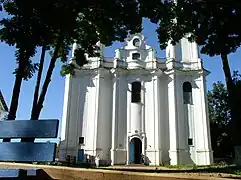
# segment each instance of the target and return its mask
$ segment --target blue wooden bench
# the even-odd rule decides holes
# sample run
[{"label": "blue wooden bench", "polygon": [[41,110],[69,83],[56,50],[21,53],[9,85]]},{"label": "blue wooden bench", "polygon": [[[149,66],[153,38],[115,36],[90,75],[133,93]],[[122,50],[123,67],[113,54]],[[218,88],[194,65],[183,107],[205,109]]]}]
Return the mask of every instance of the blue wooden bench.
[{"label": "blue wooden bench", "polygon": [[[56,143],[44,142],[0,142],[0,162],[54,162],[55,158]],[[4,121],[0,121],[0,139],[9,138],[13,139],[20,138],[57,138],[58,132],[59,120],[6,120]],[[32,176],[36,176],[37,169],[6,169],[0,168],[0,178],[7,179],[28,179]]]}]

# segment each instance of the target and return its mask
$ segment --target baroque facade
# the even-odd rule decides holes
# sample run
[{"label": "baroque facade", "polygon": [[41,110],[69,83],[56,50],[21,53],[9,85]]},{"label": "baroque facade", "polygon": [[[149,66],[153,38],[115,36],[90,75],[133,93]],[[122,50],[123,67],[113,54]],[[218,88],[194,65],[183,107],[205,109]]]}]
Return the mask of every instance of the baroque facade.
[{"label": "baroque facade", "polygon": [[157,58],[155,50],[150,46],[145,43],[145,37],[141,34],[136,34],[129,36],[126,40],[126,45],[119,49],[115,49],[115,57],[111,58],[105,58],[103,54],[103,46],[101,46],[101,58],[88,58],[88,63],[81,68],[77,67],[75,76],[67,76],[66,79],[63,112],[59,160],[65,161],[67,156],[77,156],[80,149],[85,155],[94,156],[99,155],[102,163],[114,165],[117,164],[137,164],[141,163],[141,156],[144,156],[145,163],[152,165],[172,164],[170,165],[187,164],[208,165],[212,163],[213,159],[211,145],[206,93],[206,76],[209,72],[203,68],[199,53],[197,44],[189,42],[185,37],[179,43],[174,46],[169,44],[166,50],[166,58]]}]

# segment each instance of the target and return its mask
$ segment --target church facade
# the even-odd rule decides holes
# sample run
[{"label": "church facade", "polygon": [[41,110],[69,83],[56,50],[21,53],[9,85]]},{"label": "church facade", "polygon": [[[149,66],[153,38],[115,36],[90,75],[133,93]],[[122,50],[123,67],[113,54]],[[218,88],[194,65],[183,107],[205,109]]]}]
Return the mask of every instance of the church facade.
[{"label": "church facade", "polygon": [[141,164],[143,159],[146,164],[155,165],[169,164],[173,165],[184,164],[209,165],[213,160],[211,145],[206,90],[206,76],[209,72],[203,68],[199,53],[197,44],[189,42],[185,37],[179,43],[174,46],[169,44],[166,50],[166,58],[162,59],[156,57],[156,53],[154,49],[145,43],[145,37],[141,34],[136,34],[129,36],[126,40],[126,45],[119,49],[115,49],[115,57],[111,58],[105,58],[103,54],[103,47],[101,46],[101,58],[89,58],[88,63],[81,68],[76,67],[76,72],[75,76],[67,76],[66,80],[63,110],[62,127],[59,159],[65,161],[67,156],[73,156],[78,157],[79,151],[84,152],[85,156],[91,157],[100,156],[101,163],[114,165],[121,164]]}]

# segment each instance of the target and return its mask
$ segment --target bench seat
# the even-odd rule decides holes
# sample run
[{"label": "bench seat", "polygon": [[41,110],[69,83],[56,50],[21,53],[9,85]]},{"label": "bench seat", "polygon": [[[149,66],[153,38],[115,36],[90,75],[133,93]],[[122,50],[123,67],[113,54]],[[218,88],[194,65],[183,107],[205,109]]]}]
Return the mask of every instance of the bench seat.
[{"label": "bench seat", "polygon": [[[0,161],[5,162],[22,162],[20,163],[29,162],[53,162],[55,159],[56,146],[57,144],[53,142],[0,142]],[[4,121],[0,121],[0,139],[8,138],[12,139],[21,138],[27,139],[44,138],[57,138],[58,132],[59,120],[6,120]],[[37,173],[39,169],[31,169],[25,168],[21,169],[17,169],[0,168],[0,179],[28,179],[31,177],[36,177]]]}]

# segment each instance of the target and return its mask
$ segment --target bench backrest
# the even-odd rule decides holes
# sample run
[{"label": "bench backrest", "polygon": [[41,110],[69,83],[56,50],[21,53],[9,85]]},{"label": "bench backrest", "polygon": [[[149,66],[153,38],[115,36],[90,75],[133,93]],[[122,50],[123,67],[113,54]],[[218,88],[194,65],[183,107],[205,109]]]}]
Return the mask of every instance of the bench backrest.
[{"label": "bench backrest", "polygon": [[[56,143],[44,142],[0,142],[0,161],[17,162],[49,162],[54,161],[55,157]],[[6,120],[4,121],[0,121],[0,139],[7,138],[15,139],[16,138],[57,138],[58,132],[59,120]]]}]

